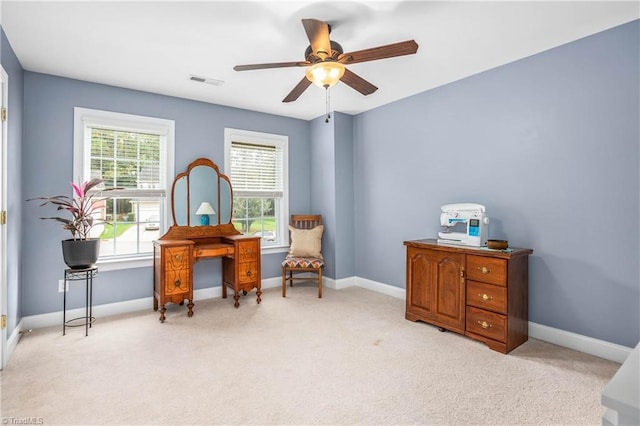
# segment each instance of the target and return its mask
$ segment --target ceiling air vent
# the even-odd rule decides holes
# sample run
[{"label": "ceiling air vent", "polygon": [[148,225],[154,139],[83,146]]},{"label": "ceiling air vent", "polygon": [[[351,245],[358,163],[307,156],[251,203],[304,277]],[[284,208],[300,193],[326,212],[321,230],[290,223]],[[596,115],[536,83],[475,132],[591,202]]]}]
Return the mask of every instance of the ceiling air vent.
[{"label": "ceiling air vent", "polygon": [[190,80],[202,83],[210,84],[213,85],[218,86],[223,85],[224,81],[211,78],[203,77],[194,75],[190,75]]}]

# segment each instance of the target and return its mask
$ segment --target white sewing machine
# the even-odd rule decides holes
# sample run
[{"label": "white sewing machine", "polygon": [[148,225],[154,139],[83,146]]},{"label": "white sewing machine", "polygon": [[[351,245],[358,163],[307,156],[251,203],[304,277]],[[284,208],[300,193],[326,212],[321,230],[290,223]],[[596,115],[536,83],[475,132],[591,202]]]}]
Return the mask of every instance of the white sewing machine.
[{"label": "white sewing machine", "polygon": [[[445,205],[441,207],[442,212],[440,216],[440,225],[446,228],[444,232],[439,232],[438,243],[452,244],[472,246],[485,246],[488,238],[488,229],[489,219],[486,215],[486,210],[484,205],[469,203],[458,203]],[[457,226],[459,227],[463,226],[467,227],[465,232],[452,232],[451,229]]]}]

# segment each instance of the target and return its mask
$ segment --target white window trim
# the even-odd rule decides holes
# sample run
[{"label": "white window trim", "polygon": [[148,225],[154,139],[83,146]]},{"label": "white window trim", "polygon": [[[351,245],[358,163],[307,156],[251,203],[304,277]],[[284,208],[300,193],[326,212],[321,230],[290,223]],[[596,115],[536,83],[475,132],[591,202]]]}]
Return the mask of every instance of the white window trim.
[{"label": "white window trim", "polygon": [[[161,179],[165,184],[165,203],[163,203],[163,220],[161,230],[167,230],[171,213],[170,209],[171,189],[174,177],[175,129],[175,122],[172,120],[78,107],[74,107],[74,148],[73,175],[74,181],[84,181],[84,172],[90,168],[89,157],[84,155],[87,148],[85,130],[87,126],[95,125],[114,130],[128,130],[135,128],[159,134],[165,137],[166,149],[161,150],[160,164],[166,167],[160,167]],[[97,261],[100,270],[104,271],[153,266],[153,254],[150,252],[149,256],[102,260]]]},{"label": "white window trim", "polygon": [[282,149],[283,155],[283,195],[281,205],[282,216],[277,223],[279,234],[283,236],[283,244],[261,248],[261,254],[280,253],[288,251],[288,235],[289,211],[288,204],[289,200],[288,169],[288,136],[251,131],[229,128],[224,128],[224,155],[225,173],[228,177],[230,172],[231,142],[238,141],[257,144],[272,144]]}]

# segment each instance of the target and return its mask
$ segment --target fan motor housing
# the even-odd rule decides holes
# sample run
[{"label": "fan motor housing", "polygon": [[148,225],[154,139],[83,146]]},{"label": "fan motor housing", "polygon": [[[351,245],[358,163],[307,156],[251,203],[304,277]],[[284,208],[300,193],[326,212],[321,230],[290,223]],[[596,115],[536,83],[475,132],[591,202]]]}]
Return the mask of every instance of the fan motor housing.
[{"label": "fan motor housing", "polygon": [[331,50],[330,55],[323,59],[322,57],[315,55],[310,44],[305,51],[304,56],[307,61],[314,63],[322,62],[326,60],[330,60],[337,61],[339,56],[343,53],[343,48],[339,43],[334,41],[330,41]]}]

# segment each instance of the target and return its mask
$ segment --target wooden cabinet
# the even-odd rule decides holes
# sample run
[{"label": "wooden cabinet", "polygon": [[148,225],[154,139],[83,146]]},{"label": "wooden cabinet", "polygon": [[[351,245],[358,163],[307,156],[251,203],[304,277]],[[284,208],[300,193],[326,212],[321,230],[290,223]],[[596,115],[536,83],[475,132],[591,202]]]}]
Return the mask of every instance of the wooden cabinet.
[{"label": "wooden cabinet", "polygon": [[531,249],[517,248],[501,251],[461,246],[439,245],[435,239],[404,241],[407,248],[406,271],[406,319],[413,321],[420,320],[483,342],[496,351],[507,353],[528,340],[528,255],[532,253]]},{"label": "wooden cabinet", "polygon": [[234,293],[234,306],[239,307],[239,293],[241,290],[244,294],[256,287],[257,299],[257,303],[261,303],[261,274],[260,237],[231,236],[233,237],[226,237],[224,240],[234,245],[234,257],[223,257],[223,278],[222,297],[227,298],[227,287],[233,289]]},{"label": "wooden cabinet", "polygon": [[154,311],[160,309],[160,321],[164,322],[165,319],[166,303],[170,302],[183,304],[184,300],[188,300],[188,315],[190,318],[193,314],[193,290],[192,269],[191,265],[192,259],[192,253],[194,242],[187,240],[154,241]]}]

